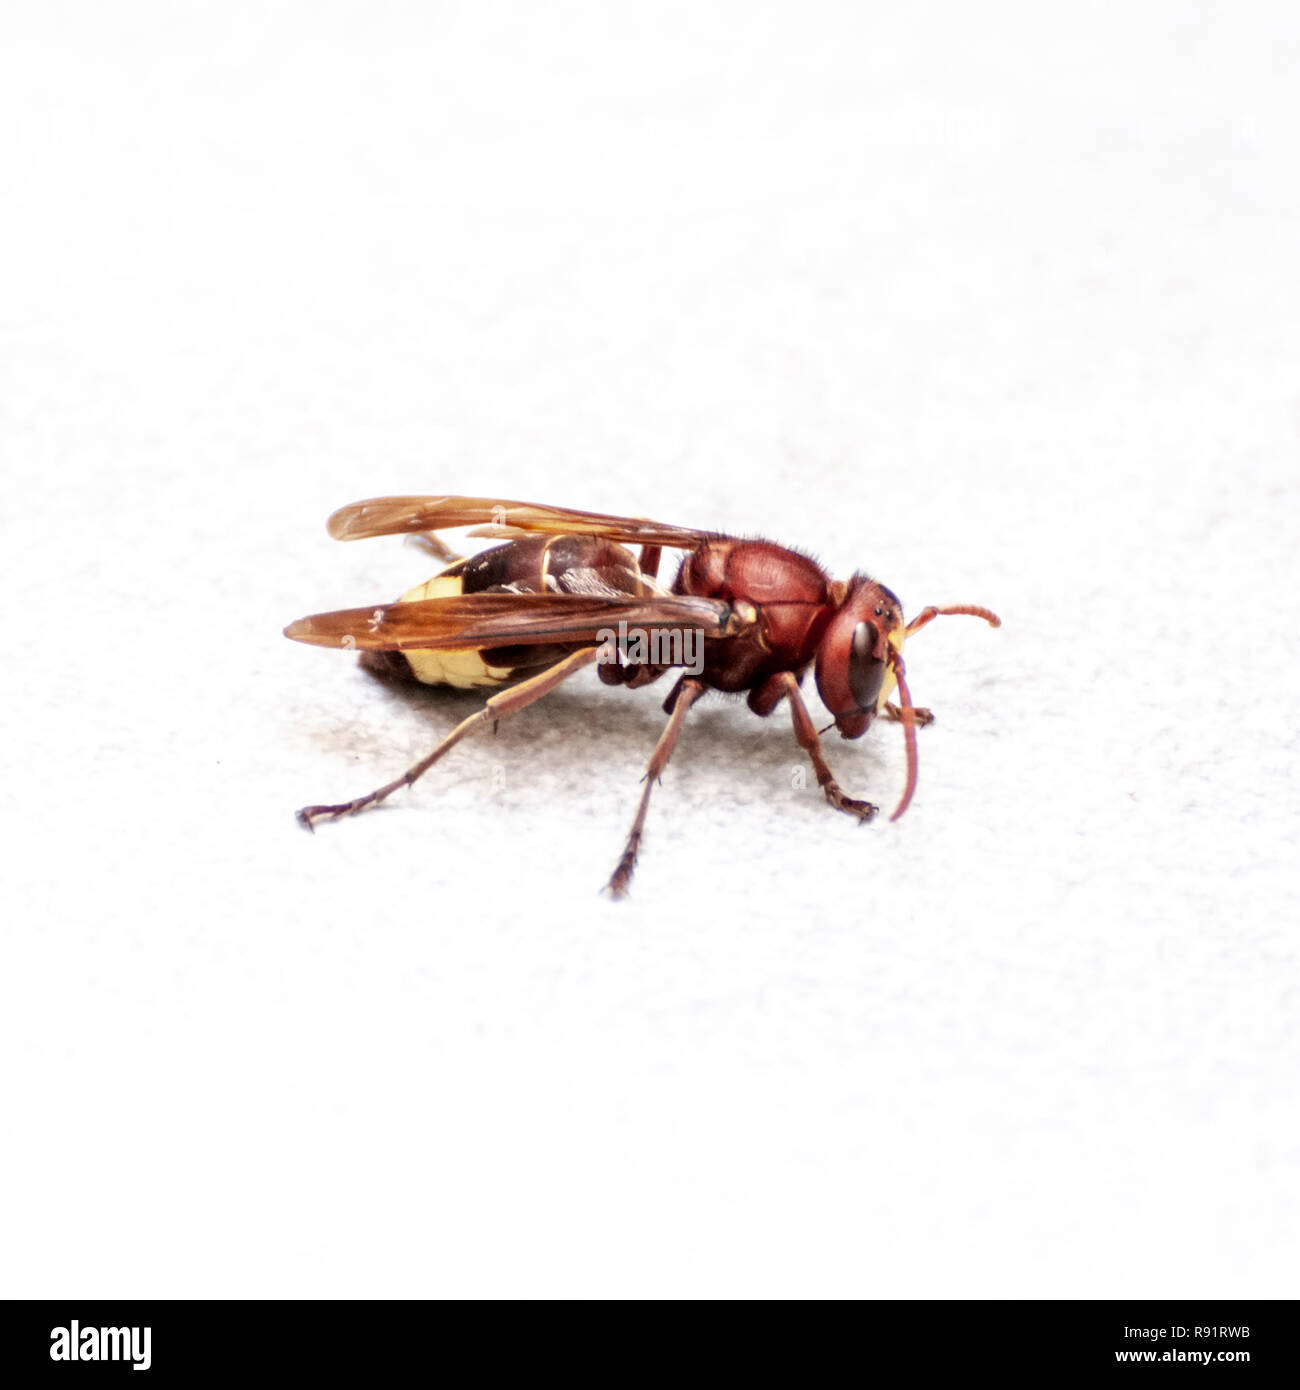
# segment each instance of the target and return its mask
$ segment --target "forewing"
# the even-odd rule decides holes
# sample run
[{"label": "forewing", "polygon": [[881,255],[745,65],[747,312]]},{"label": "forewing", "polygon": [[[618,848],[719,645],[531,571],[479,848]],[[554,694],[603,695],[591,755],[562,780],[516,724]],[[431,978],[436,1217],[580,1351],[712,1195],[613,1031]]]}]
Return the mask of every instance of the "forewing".
[{"label": "forewing", "polygon": [[651,628],[662,631],[699,631],[709,638],[732,636],[746,629],[754,619],[752,613],[741,618],[726,602],[703,598],[665,596],[619,599],[582,595],[484,593],[338,611],[301,618],[285,629],[286,637],[326,647],[396,651],[483,648],[496,646],[599,642],[602,632],[614,631],[622,621],[630,628]]},{"label": "forewing", "polygon": [[329,533],[336,539],[351,540],[375,536],[429,531],[466,526],[493,525],[528,532],[592,534],[618,541],[692,550],[719,534],[639,519],[600,514],[509,500],[452,496],[408,496],[373,499],[352,504],[335,512],[328,521]]}]

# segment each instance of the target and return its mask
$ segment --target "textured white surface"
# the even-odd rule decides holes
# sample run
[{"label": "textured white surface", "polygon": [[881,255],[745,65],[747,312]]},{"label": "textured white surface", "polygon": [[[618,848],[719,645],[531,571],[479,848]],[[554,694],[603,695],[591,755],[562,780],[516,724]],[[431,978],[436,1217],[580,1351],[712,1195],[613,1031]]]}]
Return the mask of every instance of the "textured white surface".
[{"label": "textured white surface", "polygon": [[[1297,1296],[1297,1245],[1296,542],[1300,440],[1300,20],[1294,6],[1166,3],[624,6],[9,4],[0,49],[0,431],[7,628],[0,1144],[3,1295],[727,1294]],[[322,522],[342,502],[398,490],[491,493],[769,534],[884,578],[906,602],[987,602],[1006,624],[936,623],[908,652],[915,699],[936,709],[910,815],[860,830],[790,783],[800,759],[787,725],[717,701],[695,711],[656,802],[630,902],[595,895],[618,855],[667,684],[629,696],[586,677],[453,759],[387,811],[304,835],[292,809],[365,791],[423,752],[477,697],[413,700],[373,686],[346,656],[285,643],[280,626],[304,612],[394,598],[430,567],[397,541],[336,546]],[[902,782],[901,739],[886,727],[828,751],[848,791],[891,805]]]}]

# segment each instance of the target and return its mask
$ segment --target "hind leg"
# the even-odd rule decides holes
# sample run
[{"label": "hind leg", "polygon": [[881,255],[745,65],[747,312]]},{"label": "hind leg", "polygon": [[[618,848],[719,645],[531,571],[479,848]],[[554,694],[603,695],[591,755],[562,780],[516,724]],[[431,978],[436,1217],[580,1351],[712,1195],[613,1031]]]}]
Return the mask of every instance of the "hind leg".
[{"label": "hind leg", "polygon": [[419,532],[410,534],[407,538],[408,543],[424,551],[443,564],[447,566],[457,563],[464,558],[449,547],[436,532]]},{"label": "hind leg", "polygon": [[465,719],[423,759],[412,766],[399,778],[363,796],[345,803],[304,807],[296,813],[299,823],[311,830],[316,820],[354,814],[382,801],[394,792],[414,783],[462,739],[520,711],[544,696],[582,668],[596,662],[599,648],[583,648],[544,671],[489,698],[482,709]]}]

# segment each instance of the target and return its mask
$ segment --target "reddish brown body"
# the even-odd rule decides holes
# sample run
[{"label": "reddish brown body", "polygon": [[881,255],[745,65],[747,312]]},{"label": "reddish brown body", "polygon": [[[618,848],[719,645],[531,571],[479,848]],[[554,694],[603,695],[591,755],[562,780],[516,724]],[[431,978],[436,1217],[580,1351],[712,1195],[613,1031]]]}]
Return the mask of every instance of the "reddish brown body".
[{"label": "reddish brown body", "polygon": [[[893,818],[905,811],[917,780],[915,728],[933,717],[911,705],[901,654],[904,640],[942,613],[978,616],[998,627],[997,615],[977,606],[928,607],[905,626],[900,602],[886,586],[861,574],[840,583],[805,555],[769,541],[743,539],[645,521],[492,499],[412,497],[379,499],[345,508],[330,519],[330,531],[341,539],[491,523],[521,537],[455,563],[393,605],[317,615],[290,625],[285,634],[302,641],[361,649],[363,662],[378,673],[458,685],[520,683],[497,695],[399,779],[349,803],[303,808],[298,818],[309,827],[316,818],[356,813],[415,780],[465,735],[525,707],[586,665],[597,663],[602,681],[636,687],[657,679],[675,664],[686,668],[664,704],[670,718],[647,770],[646,784],[625,852],[608,886],[618,896],[626,890],[635,862],[651,790],[667,762],[690,706],[708,690],[747,694],[750,709],[764,717],[788,699],[798,743],[807,752],[828,802],[863,821],[872,818],[877,807],[844,796],[825,761],[817,731],[798,690],[810,666],[815,666],[817,688],[842,738],[860,738],[879,714],[902,723],[908,755],[908,783]],[[675,656],[635,660],[614,648],[606,633],[635,624],[703,642],[697,666]],[[663,547],[687,551],[669,593],[655,580]],[[619,542],[640,541],[639,560]],[[900,706],[886,703],[896,685]]]},{"label": "reddish brown body", "polygon": [[787,670],[801,676],[813,658],[834,610],[829,577],[816,563],[801,554],[767,541],[727,541],[709,544],[684,559],[673,591],[729,601],[749,601],[759,612],[759,622],[747,634],[706,645],[705,682],[715,689],[734,692],[750,690],[750,707],[760,714],[770,713],[776,701],[762,709],[771,677]]}]

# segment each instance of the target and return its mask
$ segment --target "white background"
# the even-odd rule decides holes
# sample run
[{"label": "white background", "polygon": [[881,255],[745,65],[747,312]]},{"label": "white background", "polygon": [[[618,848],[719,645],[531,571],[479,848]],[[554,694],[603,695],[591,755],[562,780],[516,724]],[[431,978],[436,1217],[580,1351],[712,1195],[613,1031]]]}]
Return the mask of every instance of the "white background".
[{"label": "white background", "polygon": [[[0,1294],[13,1295],[428,1295],[1297,1296],[1297,1119],[1295,542],[1300,464],[1300,18],[1289,4],[230,4],[8,4],[0,35],[0,385],[5,623]],[[668,683],[630,695],[583,676],[373,815],[303,834],[294,807],[359,794],[400,771],[477,704],[474,695],[407,697],[370,682],[347,655],[286,643],[281,626],[306,612],[392,599],[431,568],[399,540],[337,546],[322,524],[345,501],[399,491],[493,494],[765,534],[810,548],[840,575],[866,566],[906,602],[985,602],[1006,623],[938,622],[908,650],[914,698],[936,709],[909,815],[860,829],[790,782],[801,761],[784,710],[765,723],[721,700],[696,708],[656,801],[630,901],[597,895],[619,853]],[[904,771],[897,728],[827,747],[847,791],[893,805]]]}]

